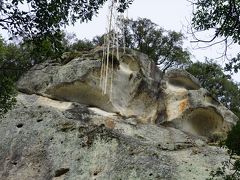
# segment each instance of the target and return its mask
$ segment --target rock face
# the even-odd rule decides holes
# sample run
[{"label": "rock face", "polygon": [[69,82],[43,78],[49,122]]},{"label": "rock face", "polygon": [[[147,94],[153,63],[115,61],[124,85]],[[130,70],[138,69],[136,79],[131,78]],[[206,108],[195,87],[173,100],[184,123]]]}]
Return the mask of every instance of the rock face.
[{"label": "rock face", "polygon": [[178,70],[174,70],[167,73],[165,77],[166,83],[165,93],[167,118],[166,121],[172,123],[176,127],[188,132],[198,135],[206,136],[208,137],[214,134],[218,133],[222,133],[223,136],[228,132],[238,119],[235,115],[215,99],[210,95],[208,91],[202,88],[201,87],[197,79],[196,79],[190,74],[185,71]]},{"label": "rock face", "polygon": [[160,88],[161,77],[161,73],[151,60],[150,61],[146,55],[129,50],[127,54],[120,53],[121,58],[120,61],[116,60],[116,56],[113,62],[114,64],[113,87],[112,94],[108,91],[106,95],[103,95],[99,85],[100,81],[101,67],[101,59],[102,51],[100,49],[81,56],[72,60],[65,65],[47,62],[36,66],[19,81],[18,86],[20,91],[34,94],[38,94],[60,100],[64,100],[82,103],[102,109],[111,112],[116,112],[125,116],[136,116],[144,123],[154,122],[159,113],[164,109],[164,102],[159,102],[162,93]]},{"label": "rock face", "polygon": [[49,61],[36,66],[23,76],[18,83],[19,94],[17,98],[17,105],[0,120],[0,134],[2,138],[0,142],[0,179],[13,180],[30,180],[67,179],[71,180],[86,179],[182,179],[206,179],[212,169],[216,169],[220,163],[228,158],[227,154],[224,150],[214,146],[209,146],[207,143],[212,136],[217,134],[223,136],[237,122],[237,117],[209,95],[207,91],[202,88],[197,80],[185,71],[173,70],[164,75],[158,69],[145,55],[128,49],[125,54],[120,51],[120,59],[112,59],[114,69],[112,94],[109,90],[105,95],[99,86],[101,70],[101,56],[102,52],[100,48],[86,53],[81,53],[74,59],[61,62]]}]

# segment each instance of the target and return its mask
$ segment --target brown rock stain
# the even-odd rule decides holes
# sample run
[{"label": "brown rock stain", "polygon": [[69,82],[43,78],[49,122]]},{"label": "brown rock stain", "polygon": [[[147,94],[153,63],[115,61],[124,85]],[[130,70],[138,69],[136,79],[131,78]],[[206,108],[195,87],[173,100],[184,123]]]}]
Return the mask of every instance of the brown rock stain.
[{"label": "brown rock stain", "polygon": [[116,124],[112,119],[108,118],[105,123],[105,125],[107,128],[114,129],[116,125]]},{"label": "brown rock stain", "polygon": [[186,99],[182,100],[179,104],[179,112],[182,112],[187,108],[188,104],[188,99]]}]

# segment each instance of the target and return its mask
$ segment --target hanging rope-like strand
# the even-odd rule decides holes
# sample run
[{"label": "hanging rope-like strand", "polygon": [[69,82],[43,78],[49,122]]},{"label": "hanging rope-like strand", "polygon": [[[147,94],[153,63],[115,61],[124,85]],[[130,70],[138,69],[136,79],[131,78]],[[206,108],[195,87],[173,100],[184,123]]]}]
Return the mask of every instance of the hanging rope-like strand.
[{"label": "hanging rope-like strand", "polygon": [[124,17],[120,19],[117,9],[119,2],[118,0],[111,0],[109,7],[109,13],[108,18],[107,16],[108,22],[106,32],[107,32],[104,38],[103,51],[103,55],[101,64],[100,79],[100,87],[102,91],[103,94],[108,94],[108,92],[110,96],[110,100],[112,100],[113,96],[112,97],[113,92],[114,68],[114,57],[116,57],[118,61],[120,57],[119,54],[119,37],[122,33],[123,35],[123,39],[124,51],[125,53],[125,44],[124,29],[120,26],[122,25],[123,27],[123,21]]}]

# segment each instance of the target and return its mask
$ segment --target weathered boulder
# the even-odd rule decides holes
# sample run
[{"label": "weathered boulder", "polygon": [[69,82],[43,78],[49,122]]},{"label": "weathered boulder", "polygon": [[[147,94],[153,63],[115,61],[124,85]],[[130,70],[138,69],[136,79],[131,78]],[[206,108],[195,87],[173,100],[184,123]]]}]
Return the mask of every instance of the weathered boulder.
[{"label": "weathered boulder", "polygon": [[[208,145],[209,139],[214,135],[224,136],[238,120],[234,114],[213,98],[209,94],[191,74],[181,70],[173,70],[164,75],[145,54],[130,50],[125,53],[121,52],[118,60],[113,52],[110,62],[113,69],[113,84],[112,92],[108,89],[107,94],[103,93],[99,85],[101,73],[102,49],[98,48],[89,52],[79,53],[77,57],[71,58],[66,58],[62,61],[48,61],[35,66],[20,79],[18,83],[19,94],[17,98],[17,105],[0,120],[0,136],[5,138],[0,138],[0,179],[9,180],[33,180],[64,179],[70,180],[87,179],[177,179],[208,179],[210,171],[215,169],[225,160],[229,158],[225,150],[218,147]],[[108,87],[112,86],[109,82]]]},{"label": "weathered boulder", "polygon": [[200,84],[197,79],[187,72],[182,70],[172,70],[167,73],[165,77],[166,84],[165,93],[167,119],[162,123],[169,124],[169,122],[176,127],[184,130],[191,133],[204,136],[210,136],[217,133],[220,134],[225,135],[237,121],[238,119],[234,114],[215,99],[209,93],[206,89],[201,88]]}]

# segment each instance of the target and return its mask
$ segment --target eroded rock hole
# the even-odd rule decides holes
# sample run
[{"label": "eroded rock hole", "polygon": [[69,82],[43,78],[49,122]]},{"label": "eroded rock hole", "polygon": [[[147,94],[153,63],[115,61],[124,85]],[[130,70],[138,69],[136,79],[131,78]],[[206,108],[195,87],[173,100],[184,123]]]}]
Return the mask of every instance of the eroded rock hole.
[{"label": "eroded rock hole", "polygon": [[189,125],[190,131],[191,131],[199,135],[208,136],[220,129],[223,123],[223,117],[213,108],[198,108],[191,111],[187,118],[187,121],[190,126]]},{"label": "eroded rock hole", "polygon": [[43,121],[43,119],[37,119],[37,122],[39,122]]},{"label": "eroded rock hole", "polygon": [[24,124],[22,123],[20,123],[16,125],[17,127],[18,128],[22,128]]},{"label": "eroded rock hole", "polygon": [[102,170],[103,169],[97,169],[93,172],[93,176],[97,176]]}]

